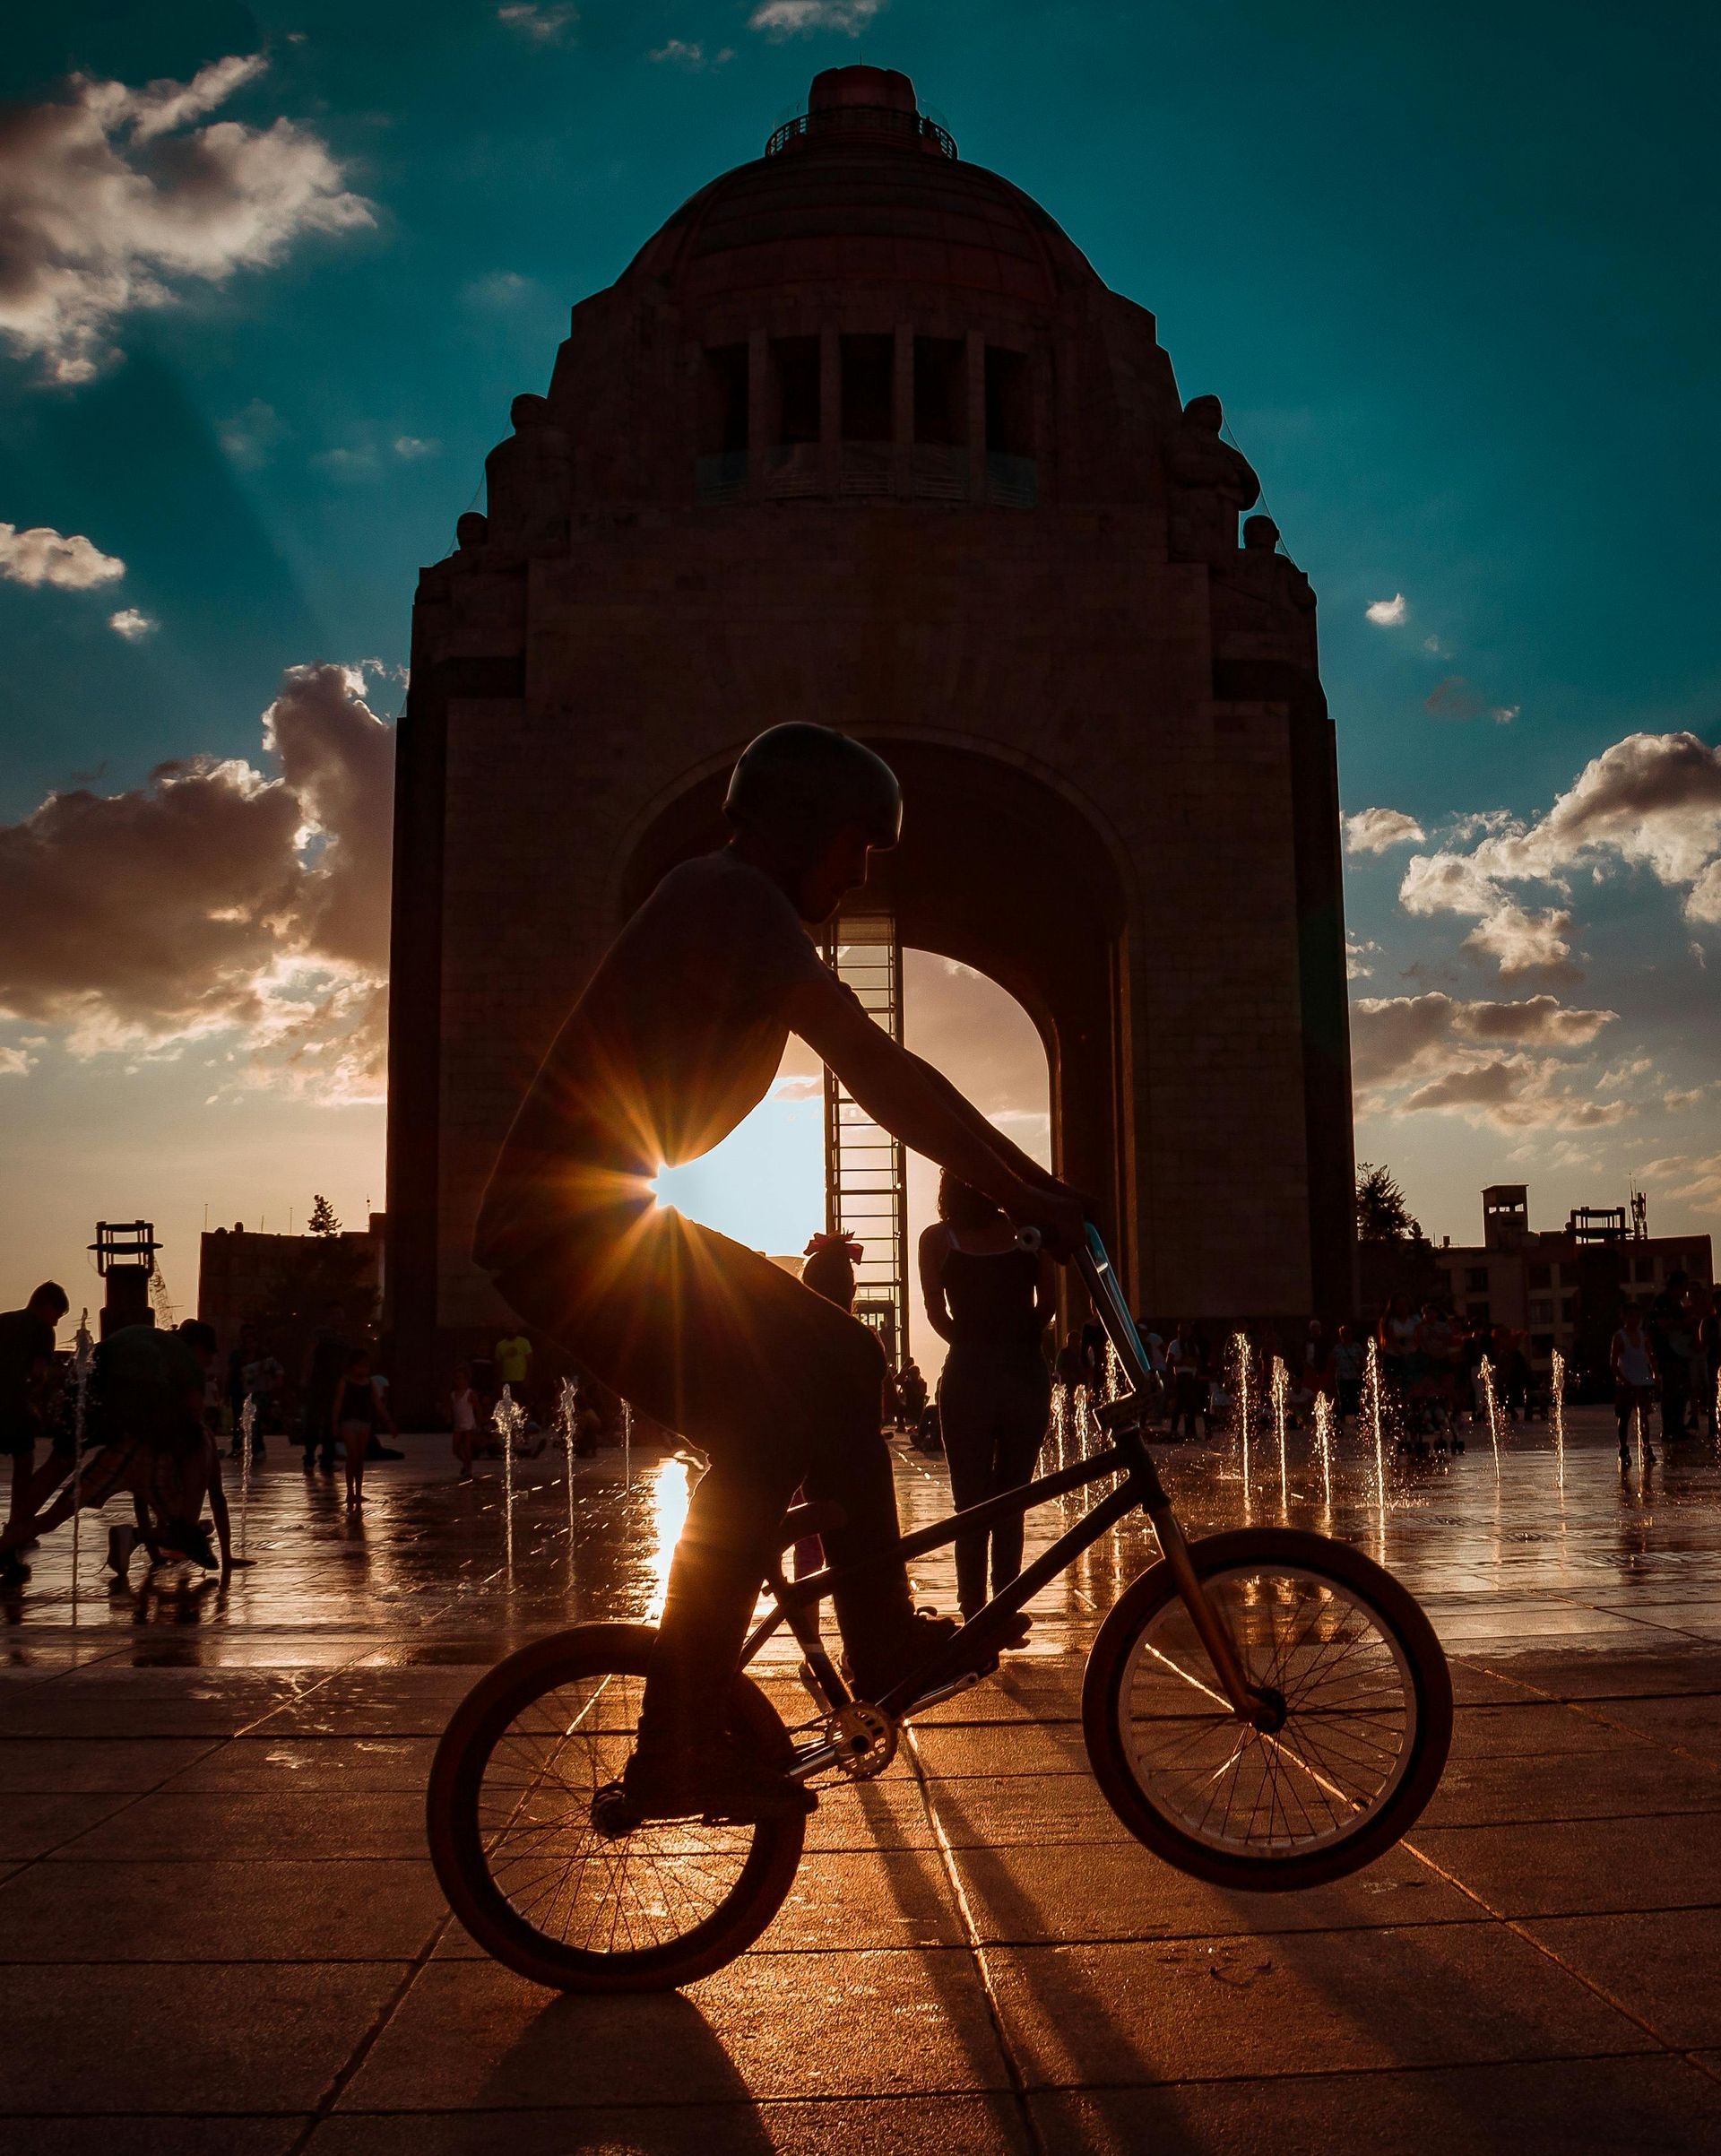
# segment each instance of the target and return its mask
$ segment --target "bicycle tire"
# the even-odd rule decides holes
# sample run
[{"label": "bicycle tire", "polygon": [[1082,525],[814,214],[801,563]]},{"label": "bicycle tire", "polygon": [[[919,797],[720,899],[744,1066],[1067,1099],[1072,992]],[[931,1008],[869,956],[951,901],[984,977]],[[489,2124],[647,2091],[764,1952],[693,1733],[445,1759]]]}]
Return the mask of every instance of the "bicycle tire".
[{"label": "bicycle tire", "polygon": [[[547,1742],[566,1715],[569,1691],[590,1687],[594,1702],[618,1678],[626,1693],[613,1729],[577,1732],[591,1764],[578,1771],[593,1783],[613,1779],[632,1745],[630,1701],[644,1675],[656,1632],[650,1626],[594,1623],[541,1640],[505,1659],[483,1677],[457,1709],[438,1744],[427,1789],[427,1832],[433,1866],[451,1909],[479,1945],[514,1971],[548,1988],[591,1994],[673,1989],[707,1975],[743,1953],[771,1923],[794,1880],[806,1835],[804,1816],[709,1830],[688,1822],[653,1823],[608,1844],[580,1812],[583,1787],[558,1778],[572,1807],[558,1818],[534,1818],[520,1830],[527,1851],[506,1859],[507,1867],[563,1865],[563,1881],[576,1867],[570,1910],[582,1900],[586,1868],[594,1858],[626,1869],[630,1844],[652,1875],[645,1887],[618,1888],[608,1944],[601,1950],[557,1935],[523,1911],[497,1875],[505,1842],[486,1826],[497,1805],[487,1788],[498,1749],[535,1707],[547,1727],[526,1736]],[[721,1840],[722,1871],[734,1876],[703,1919],[669,1938],[618,1947],[617,1930],[635,1939],[622,1898],[627,1892],[669,1893],[665,1880],[689,1878],[712,1857],[710,1849],[674,1847]],[[738,1675],[732,1697],[731,1730],[774,1760],[788,1760],[792,1742],[782,1719],[756,1684]],[[544,1786],[542,1776],[521,1793],[514,1814]],[[579,1717],[557,1744],[558,1753],[575,1736]],[[541,1706],[562,1694],[556,1712]]]},{"label": "bicycle tire", "polygon": [[[1326,1584],[1334,1600],[1368,1612],[1414,1704],[1401,1756],[1392,1758],[1389,1787],[1376,1808],[1358,1816],[1353,1831],[1329,1823],[1327,1839],[1300,1850],[1258,1851],[1219,1848],[1192,1832],[1142,1780],[1132,1701],[1138,1649],[1150,1641],[1157,1619],[1180,1604],[1169,1566],[1162,1561],[1131,1583],[1111,1612],[1095,1640],[1084,1680],[1084,1739],[1095,1776],[1113,1811],[1134,1836],[1175,1867],[1216,1885],[1252,1892],[1286,1892],[1327,1883],[1361,1869],[1395,1845],[1412,1826],[1439,1783],[1450,1744],[1453,1695],[1445,1656],[1425,1615],[1406,1590],[1386,1572],[1352,1547],[1294,1529],[1241,1529],[1198,1540],[1189,1549],[1198,1577],[1222,1589],[1251,1578]],[[1216,1704],[1158,1720],[1206,1726],[1223,1745],[1222,1730],[1240,1731],[1206,1664],[1207,1684],[1194,1686]],[[1159,1649],[1147,1648],[1155,1665],[1147,1677],[1179,1696],[1202,1672],[1184,1672]],[[1291,1759],[1301,1788],[1319,1778],[1293,1749],[1293,1732],[1278,1756]],[[1191,1763],[1175,1770],[1197,1788],[1198,1769]],[[1346,1791],[1327,1779],[1328,1808]],[[1231,1758],[1241,1759],[1251,1739],[1238,1738]],[[1194,1759],[1184,1735],[1182,1759]]]}]

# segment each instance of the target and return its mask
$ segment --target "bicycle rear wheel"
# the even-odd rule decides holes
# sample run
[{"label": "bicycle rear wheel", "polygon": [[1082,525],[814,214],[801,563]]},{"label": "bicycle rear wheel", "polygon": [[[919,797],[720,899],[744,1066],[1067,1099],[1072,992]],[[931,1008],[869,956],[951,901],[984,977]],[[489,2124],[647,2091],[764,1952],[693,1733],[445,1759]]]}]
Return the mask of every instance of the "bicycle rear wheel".
[{"label": "bicycle rear wheel", "polygon": [[1363,1867],[1403,1837],[1437,1786],[1450,1743],[1452,1707],[1449,1675],[1440,1646],[1419,1605],[1386,1572],[1351,1547],[1293,1529],[1242,1529],[1191,1544],[1190,1561],[1229,1632],[1247,1681],[1276,1695],[1283,1721],[1268,1732],[1237,1718],[1163,1562],[1132,1583],[1110,1615],[1093,1648],[1084,1684],[1085,1740],[1097,1779],[1117,1814],[1141,1841],[1186,1873],[1224,1886],[1271,1892],[1321,1884]]},{"label": "bicycle rear wheel", "polygon": [[[625,1832],[603,1831],[593,1814],[601,1792],[619,1780],[635,1739],[653,1631],[645,1625],[590,1624],[539,1641],[501,1662],[463,1701],[437,1747],[427,1795],[427,1829],[434,1866],[453,1910],[480,1946],[514,1970],[539,1984],[570,1991],[612,1992],[674,1988],[711,1972],[743,1952],[770,1923],[791,1885],[804,1843],[805,1818],[798,1815],[756,1824],[705,1824],[696,1818],[645,1823]],[[734,1734],[774,1760],[787,1760],[792,1746],[785,1727],[757,1686],[738,1676],[730,1717]]]}]

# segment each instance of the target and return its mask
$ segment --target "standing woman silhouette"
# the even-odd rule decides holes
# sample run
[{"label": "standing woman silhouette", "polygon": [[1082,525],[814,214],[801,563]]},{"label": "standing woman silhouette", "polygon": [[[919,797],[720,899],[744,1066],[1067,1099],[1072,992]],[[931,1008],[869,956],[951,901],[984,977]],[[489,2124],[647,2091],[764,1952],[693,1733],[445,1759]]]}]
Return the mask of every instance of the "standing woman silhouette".
[{"label": "standing woman silhouette", "polygon": [[[950,1345],[938,1393],[954,1502],[960,1511],[1029,1481],[1048,1423],[1051,1376],[1042,1348],[1042,1334],[1055,1313],[1056,1268],[1049,1254],[1022,1251],[1012,1222],[988,1199],[946,1171],[940,1179],[938,1221],[925,1230],[919,1244],[920,1275],[928,1322]],[[996,1594],[1021,1571],[1024,1529],[1019,1515],[991,1528],[957,1537],[955,1546],[958,1594],[964,1622],[986,1603],[989,1547],[991,1591]],[[1021,1644],[1030,1622],[1022,1615],[1002,1643]]]}]

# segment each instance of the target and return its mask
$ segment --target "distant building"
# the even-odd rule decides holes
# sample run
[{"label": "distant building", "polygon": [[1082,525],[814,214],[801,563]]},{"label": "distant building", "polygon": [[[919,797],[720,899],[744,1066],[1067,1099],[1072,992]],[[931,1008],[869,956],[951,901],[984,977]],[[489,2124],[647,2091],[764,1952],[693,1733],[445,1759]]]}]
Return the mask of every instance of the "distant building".
[{"label": "distant building", "polygon": [[1641,1196],[1629,1208],[1577,1208],[1563,1229],[1532,1232],[1528,1225],[1527,1185],[1495,1185],[1483,1191],[1483,1240],[1477,1247],[1442,1243],[1433,1253],[1456,1313],[1528,1333],[1531,1362],[1545,1371],[1556,1346],[1572,1367],[1592,1381],[1606,1370],[1609,1341],[1626,1301],[1648,1305],[1675,1271],[1706,1284],[1714,1280],[1711,1240],[1705,1233],[1651,1237]]},{"label": "distant building", "polygon": [[305,1344],[333,1303],[340,1304],[354,1341],[373,1338],[381,1301],[386,1216],[373,1212],[367,1229],[329,1236],[266,1234],[245,1230],[242,1224],[202,1234],[197,1316],[215,1329],[221,1358],[238,1343],[242,1325],[255,1326],[261,1343],[284,1364],[290,1384],[296,1380]]}]

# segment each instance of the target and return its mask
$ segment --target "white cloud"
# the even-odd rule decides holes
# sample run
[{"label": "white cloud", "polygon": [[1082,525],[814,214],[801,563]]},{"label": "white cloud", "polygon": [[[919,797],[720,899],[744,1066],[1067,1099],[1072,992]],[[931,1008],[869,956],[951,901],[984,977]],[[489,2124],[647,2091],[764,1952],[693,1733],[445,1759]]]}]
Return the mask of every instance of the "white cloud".
[{"label": "white cloud", "polygon": [[108,627],[128,643],[141,641],[154,632],[160,626],[157,619],[135,607],[128,607],[115,611],[108,618]]},{"label": "white cloud", "polygon": [[1645,1182],[1675,1186],[1681,1200],[1706,1210],[1721,1210],[1721,1152],[1703,1156],[1676,1156],[1653,1161],[1637,1171]]},{"label": "white cloud", "polygon": [[111,332],[124,314],[172,304],[186,280],[220,284],[239,268],[272,265],[305,232],[343,232],[375,222],[371,204],[343,186],[344,171],[319,135],[281,117],[264,129],[229,120],[185,131],[264,70],[263,56],[217,60],[186,84],[160,81],[139,90],[80,74],[72,76],[55,98],[0,111],[0,333],[18,355],[38,359],[47,379],[65,384],[87,380],[115,354]]},{"label": "white cloud", "polygon": [[1721,748],[1710,748],[1692,732],[1630,734],[1592,759],[1542,818],[1527,825],[1496,811],[1471,825],[1485,833],[1467,854],[1449,851],[1412,858],[1400,895],[1407,911],[1420,914],[1446,911],[1476,915],[1484,924],[1471,939],[1478,948],[1509,953],[1519,966],[1562,957],[1570,916],[1563,913],[1524,913],[1507,898],[1509,882],[1545,882],[1565,895],[1572,874],[1585,870],[1598,878],[1617,865],[1645,867],[1669,888],[1684,888],[1685,917],[1705,926],[1721,921]]},{"label": "white cloud", "polygon": [[1443,644],[1438,636],[1431,634],[1424,638],[1423,647],[1425,653],[1432,656],[1440,657],[1447,655],[1448,647]]},{"label": "white cloud", "polygon": [[1366,960],[1379,954],[1381,947],[1375,941],[1346,939],[1346,965],[1347,978],[1353,980],[1371,977],[1372,969]]},{"label": "white cloud", "polygon": [[246,469],[258,469],[266,463],[272,452],[290,432],[273,408],[262,399],[254,399],[238,412],[217,425],[217,437],[222,449],[232,462]]},{"label": "white cloud", "polygon": [[396,437],[393,445],[394,455],[404,461],[415,461],[433,456],[439,453],[441,446],[437,439],[402,435]]},{"label": "white cloud", "polygon": [[264,769],[241,759],[196,757],[160,766],[143,786],[107,797],[82,788],[51,795],[22,823],[0,827],[0,911],[10,931],[0,953],[0,1014],[58,1027],[74,1055],[168,1049],[207,1035],[235,1031],[266,1078],[329,1098],[376,1097],[380,1089],[387,948],[393,732],[367,707],[356,670],[326,664],[290,668],[263,720]]},{"label": "white cloud", "polygon": [[1382,807],[1370,807],[1345,819],[1345,848],[1351,853],[1379,854],[1401,844],[1422,842],[1426,836],[1421,825],[1407,813]]},{"label": "white cloud", "polygon": [[749,27],[775,39],[834,30],[857,37],[882,10],[886,0],[763,0],[749,17]]},{"label": "white cloud", "polygon": [[513,0],[497,9],[497,21],[535,43],[548,46],[564,43],[579,21],[578,10],[571,4],[537,4],[529,0]]},{"label": "white cloud", "polygon": [[377,468],[377,460],[374,449],[365,444],[358,446],[337,446],[314,455],[311,463],[337,479],[347,480],[362,480],[374,475]]},{"label": "white cloud", "polygon": [[1497,724],[1509,724],[1519,714],[1522,706],[1514,705],[1492,707],[1492,716]]},{"label": "white cloud", "polygon": [[0,1077],[26,1075],[35,1067],[37,1059],[30,1055],[22,1047],[5,1046],[0,1048]]},{"label": "white cloud", "polygon": [[1448,913],[1475,918],[1478,925],[1465,938],[1465,947],[1495,961],[1503,975],[1551,968],[1570,973],[1571,915],[1557,909],[1534,913],[1522,907],[1483,867],[1481,858],[1488,842],[1469,855],[1446,851],[1412,857],[1400,887],[1399,901],[1408,913],[1423,917]]},{"label": "white cloud", "polygon": [[1586,1065],[1567,1060],[1618,1019],[1612,1010],[1575,1009],[1545,993],[1518,1001],[1463,1000],[1432,991],[1423,995],[1359,1000],[1353,1005],[1352,1042],[1358,1113],[1379,1114],[1450,1110],[1498,1129],[1603,1127],[1622,1120],[1630,1104],[1624,1098],[1598,1103]]},{"label": "white cloud", "polygon": [[508,270],[496,270],[468,282],[462,290],[462,297],[470,305],[489,308],[507,307],[517,302],[528,290],[532,281],[520,273]]},{"label": "white cloud", "polygon": [[708,55],[703,44],[671,38],[662,47],[652,51],[649,56],[654,62],[678,65],[689,72],[712,72],[724,65],[735,56],[734,48],[724,47]]},{"label": "white cloud", "polygon": [[1407,619],[1409,609],[1405,596],[1401,592],[1389,599],[1379,600],[1370,602],[1365,609],[1366,619],[1379,626],[1400,626]]},{"label": "white cloud", "polygon": [[102,553],[88,538],[79,534],[64,535],[50,527],[39,526],[19,531],[10,523],[0,523],[0,577],[30,587],[49,586],[68,590],[83,590],[123,577],[126,565],[120,558]]}]

